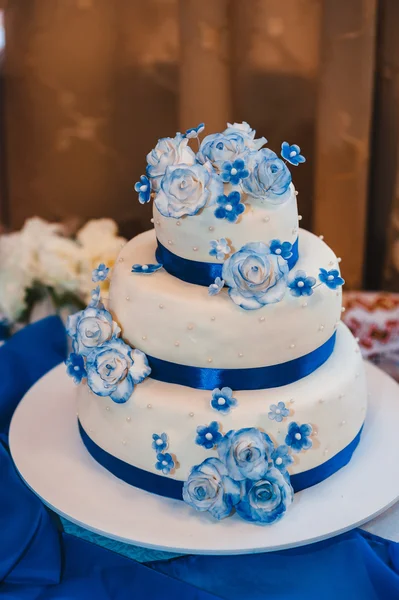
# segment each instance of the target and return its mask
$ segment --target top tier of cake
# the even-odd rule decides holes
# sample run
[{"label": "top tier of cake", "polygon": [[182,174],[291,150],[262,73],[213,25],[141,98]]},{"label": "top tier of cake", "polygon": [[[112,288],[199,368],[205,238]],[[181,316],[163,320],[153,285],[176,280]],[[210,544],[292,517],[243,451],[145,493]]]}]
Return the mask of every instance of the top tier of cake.
[{"label": "top tier of cake", "polygon": [[[172,255],[199,262],[220,263],[220,255],[212,251],[212,240],[226,239],[232,251],[252,242],[270,243],[274,238],[294,245],[298,235],[298,219],[296,194],[287,165],[271,149],[263,148],[266,138],[255,139],[255,131],[246,123],[229,125],[223,133],[212,134],[203,138],[196,154],[189,145],[190,133],[160,140],[155,148],[147,157],[147,174],[155,195],[153,212],[156,235],[159,243]],[[303,159],[297,151],[288,145],[288,158],[294,161]],[[158,259],[164,263],[163,256]]]}]

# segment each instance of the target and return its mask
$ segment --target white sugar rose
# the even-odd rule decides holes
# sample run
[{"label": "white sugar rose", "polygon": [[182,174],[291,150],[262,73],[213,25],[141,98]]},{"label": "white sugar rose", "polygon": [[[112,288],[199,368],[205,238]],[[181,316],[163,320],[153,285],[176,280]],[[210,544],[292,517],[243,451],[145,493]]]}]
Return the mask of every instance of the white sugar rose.
[{"label": "white sugar rose", "polygon": [[188,145],[188,139],[179,133],[173,138],[163,138],[159,140],[156,146],[147,156],[147,161],[148,165],[146,170],[147,176],[151,179],[152,189],[157,192],[160,188],[162,179],[168,166],[180,164],[191,165],[195,164],[195,154]]}]

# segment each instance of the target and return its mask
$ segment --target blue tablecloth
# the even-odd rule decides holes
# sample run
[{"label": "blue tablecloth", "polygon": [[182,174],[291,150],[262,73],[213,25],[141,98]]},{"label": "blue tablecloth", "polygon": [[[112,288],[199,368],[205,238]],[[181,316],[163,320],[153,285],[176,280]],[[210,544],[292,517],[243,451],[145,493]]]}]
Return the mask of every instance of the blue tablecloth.
[{"label": "blue tablecloth", "polygon": [[[64,532],[58,517],[47,510],[36,496],[30,492],[20,479],[11,460],[7,444],[7,433],[12,413],[22,396],[36,380],[64,358],[67,349],[63,324],[54,316],[23,329],[0,347],[0,598],[6,600],[94,599],[125,600],[173,600],[178,598],[201,600],[220,598],[232,600],[350,600],[399,599],[399,545],[369,535],[356,530],[328,541],[293,550],[267,554],[223,557],[201,556],[187,556],[165,560],[153,560],[143,564]],[[385,484],[377,478],[378,473],[370,473],[370,487]]]}]

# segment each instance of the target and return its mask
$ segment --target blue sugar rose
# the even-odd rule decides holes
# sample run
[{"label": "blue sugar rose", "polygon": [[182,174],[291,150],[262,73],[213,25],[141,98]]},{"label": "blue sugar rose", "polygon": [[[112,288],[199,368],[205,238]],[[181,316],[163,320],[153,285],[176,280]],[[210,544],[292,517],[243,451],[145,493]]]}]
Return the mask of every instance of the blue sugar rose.
[{"label": "blue sugar rose", "polygon": [[292,502],[294,494],[293,489],[289,481],[289,475],[281,473],[277,468],[271,468],[260,480],[256,481],[246,480],[242,499],[236,506],[236,510],[239,516],[245,520],[262,524],[271,524],[281,519]]},{"label": "blue sugar rose", "polygon": [[218,173],[222,173],[225,162],[232,163],[237,159],[246,156],[249,152],[259,150],[267,141],[264,137],[255,141],[255,131],[251,129],[247,123],[243,122],[242,124],[237,123],[229,124],[224,133],[217,133],[206,136],[202,141],[200,148],[197,154],[197,160],[203,164],[209,161]]},{"label": "blue sugar rose", "polygon": [[230,477],[236,481],[241,481],[247,479],[258,480],[263,478],[265,474],[272,465],[272,454],[274,450],[274,446],[272,441],[268,435],[255,428],[246,428],[236,431],[230,431],[219,441],[217,449],[219,457],[226,466]]},{"label": "blue sugar rose", "polygon": [[151,370],[148,364],[147,358],[145,354],[138,350],[132,350],[122,339],[112,339],[112,340],[93,350],[87,357],[86,361],[87,379],[90,389],[96,394],[100,396],[109,396],[115,403],[123,403],[127,401],[132,394],[135,384],[139,383],[150,374]]},{"label": "blue sugar rose", "polygon": [[287,261],[280,256],[271,253],[269,246],[261,242],[253,242],[245,245],[223,263],[222,276],[229,289],[229,294],[232,300],[239,306],[247,310],[258,309],[267,304],[278,302],[283,298],[286,290],[286,280],[289,271]]},{"label": "blue sugar rose", "polygon": [[244,121],[241,123],[226,124],[229,125],[223,133],[226,137],[235,134],[239,134],[244,140],[245,145],[249,150],[254,151],[258,150],[267,143],[267,139],[264,137],[258,138],[260,139],[255,139],[256,131],[250,127],[250,125]]},{"label": "blue sugar rose", "polygon": [[193,165],[195,162],[195,154],[188,145],[188,138],[179,133],[173,138],[163,138],[159,140],[156,146],[147,156],[147,166],[146,173],[151,182],[152,190],[157,191],[160,189],[161,180],[165,173],[168,166],[183,163],[186,165]]},{"label": "blue sugar rose", "polygon": [[101,306],[93,307],[89,307],[68,317],[66,328],[67,332],[73,341],[73,349],[75,353],[85,356],[91,352],[94,348],[103,344],[112,338],[118,337],[120,333],[120,328],[113,320],[111,314]]},{"label": "blue sugar rose", "polygon": [[280,204],[288,198],[285,194],[289,188],[291,181],[291,174],[285,163],[272,151],[268,149],[263,149],[257,152],[251,152],[246,159],[246,166],[249,172],[249,177],[242,180],[242,186],[245,192],[254,198],[265,199],[274,204]]},{"label": "blue sugar rose", "polygon": [[183,500],[190,506],[199,511],[207,511],[214,517],[220,520],[230,515],[233,508],[240,499],[240,485],[229,477],[225,466],[218,458],[208,458],[201,464],[192,469],[183,488]]},{"label": "blue sugar rose", "polygon": [[155,199],[155,204],[160,213],[164,216],[168,217],[179,218],[185,215],[194,215],[207,204],[211,205],[215,203],[217,198],[223,193],[223,183],[210,167],[204,166],[198,164],[190,166],[185,164],[168,166],[162,180],[161,187]]}]

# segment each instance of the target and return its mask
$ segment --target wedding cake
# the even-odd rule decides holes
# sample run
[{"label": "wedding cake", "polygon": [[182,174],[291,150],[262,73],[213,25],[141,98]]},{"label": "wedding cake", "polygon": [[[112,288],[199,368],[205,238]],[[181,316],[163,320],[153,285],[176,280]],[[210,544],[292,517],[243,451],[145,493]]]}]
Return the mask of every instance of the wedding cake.
[{"label": "wedding cake", "polygon": [[111,272],[104,264],[92,272],[95,283],[111,277],[108,300],[102,300],[99,285],[93,291],[89,307],[69,318],[67,328],[74,348],[67,361],[67,370],[77,384],[79,430],[87,450],[105,468],[132,485],[161,496],[180,499],[199,511],[207,511],[218,520],[234,514],[250,522],[270,524],[282,518],[298,491],[321,482],[348,463],[358,443],[365,417],[367,395],[364,369],[356,340],[341,321],[343,281],[337,257],[321,237],[299,228],[297,197],[289,169],[306,161],[297,145],[282,144],[279,158],[246,122],[229,124],[224,132],[203,136],[204,124],[160,141],[147,157],[147,170],[135,187],[141,204],[153,201],[153,229],[137,236],[124,246]]}]

